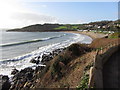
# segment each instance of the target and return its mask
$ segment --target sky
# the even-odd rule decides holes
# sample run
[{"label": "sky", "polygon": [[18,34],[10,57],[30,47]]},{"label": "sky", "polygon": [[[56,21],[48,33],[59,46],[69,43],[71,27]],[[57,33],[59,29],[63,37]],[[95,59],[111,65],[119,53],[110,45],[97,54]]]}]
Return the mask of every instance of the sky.
[{"label": "sky", "polygon": [[96,0],[55,0],[57,1],[53,0],[0,0],[0,28],[19,28],[30,25],[37,24],[51,23],[70,24],[79,24],[91,22],[95,21],[108,20],[117,20],[118,18],[118,0],[100,0],[102,1]]}]

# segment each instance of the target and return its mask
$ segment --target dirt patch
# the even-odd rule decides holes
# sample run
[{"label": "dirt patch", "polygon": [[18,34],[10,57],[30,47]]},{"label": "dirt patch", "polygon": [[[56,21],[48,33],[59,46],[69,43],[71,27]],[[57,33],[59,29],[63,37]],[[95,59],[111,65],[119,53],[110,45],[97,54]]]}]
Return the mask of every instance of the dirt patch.
[{"label": "dirt patch", "polygon": [[104,47],[104,46],[116,43],[120,44],[120,38],[118,39],[119,38],[115,39],[105,38],[100,38],[93,40],[93,41],[90,46],[90,47],[95,48]]}]

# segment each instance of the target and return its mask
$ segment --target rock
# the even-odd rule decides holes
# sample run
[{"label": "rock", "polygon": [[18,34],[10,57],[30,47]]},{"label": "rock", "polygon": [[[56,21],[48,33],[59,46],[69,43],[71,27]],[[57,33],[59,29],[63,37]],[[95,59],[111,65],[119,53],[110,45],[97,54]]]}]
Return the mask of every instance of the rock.
[{"label": "rock", "polygon": [[37,59],[36,64],[39,64],[40,62],[40,60],[38,60]]},{"label": "rock", "polygon": [[[55,50],[51,52],[47,52],[42,55],[42,60],[40,61],[44,62],[49,61],[52,59],[53,59],[53,57],[58,55],[58,54],[64,50],[64,48],[60,48],[62,49],[55,49]],[[32,63],[34,63],[39,64],[40,62],[39,58],[40,60],[40,56],[36,56],[38,57],[35,57],[29,61]]]},{"label": "rock", "polygon": [[11,86],[11,83],[9,81],[9,77],[7,76],[2,76],[2,89],[0,90],[9,90]]},{"label": "rock", "polygon": [[5,82],[9,80],[9,78],[6,74],[5,76],[2,76],[2,81]]},{"label": "rock", "polygon": [[[15,74],[13,78],[12,78],[14,82],[17,80],[24,79],[28,79],[29,80],[32,75],[34,71],[32,68],[26,68],[22,70],[16,74]],[[30,78],[29,76],[30,74]]]},{"label": "rock", "polygon": [[42,62],[49,61],[52,59],[53,59],[53,55],[51,54],[43,54],[42,58]]},{"label": "rock", "polygon": [[108,36],[103,37],[106,38],[108,38]]},{"label": "rock", "polygon": [[35,73],[37,73],[39,71],[43,70],[45,67],[43,66],[38,66],[37,68],[36,66]]},{"label": "rock", "polygon": [[[39,64],[40,62],[40,60],[39,59],[35,60],[34,58],[29,61],[32,63],[34,63]],[[38,58],[40,58],[39,56]]]},{"label": "rock", "polygon": [[32,72],[35,71],[31,68],[30,67],[26,68],[20,71],[20,73],[24,73],[24,74],[28,72]]},{"label": "rock", "polygon": [[13,69],[11,73],[11,75],[14,75],[18,73],[19,71],[17,69]]},{"label": "rock", "polygon": [[34,58],[29,61],[32,63],[36,63],[36,60]]},{"label": "rock", "polygon": [[31,81],[33,79],[34,69],[33,69],[29,67],[24,69],[23,69],[13,76],[15,77],[12,78],[13,82],[13,83],[11,87],[11,90],[21,90],[21,88],[23,88],[25,83]]},{"label": "rock", "polygon": [[2,76],[4,75],[0,75],[0,90],[2,89]]},{"label": "rock", "polygon": [[26,72],[26,76],[28,80],[31,80],[33,76],[33,72],[28,72],[27,74]]},{"label": "rock", "polygon": [[[39,78],[40,76],[40,74],[45,67],[46,66],[38,66],[34,69],[30,68],[31,67],[23,69],[20,71],[19,71],[15,69],[12,69],[14,70],[10,73],[14,75],[12,79],[13,83],[11,87],[11,90],[20,90],[24,88],[26,90],[30,89],[30,87],[34,87],[32,85],[34,80]],[[63,49],[57,49],[52,52],[47,52],[42,55],[42,58],[41,56],[37,56],[30,60],[31,63],[39,64],[41,59],[42,59],[42,62],[40,63],[46,63],[46,62],[51,60],[52,58],[53,60],[53,57],[59,54]],[[61,67],[65,65],[61,62],[62,63],[59,63]],[[35,85],[35,82],[34,83]]]}]

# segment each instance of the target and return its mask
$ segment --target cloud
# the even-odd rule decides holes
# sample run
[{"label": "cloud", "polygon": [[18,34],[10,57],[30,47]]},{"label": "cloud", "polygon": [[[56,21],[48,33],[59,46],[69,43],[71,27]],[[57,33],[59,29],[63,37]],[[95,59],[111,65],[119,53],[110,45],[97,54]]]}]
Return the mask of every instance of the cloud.
[{"label": "cloud", "polygon": [[12,18],[18,20],[24,21],[28,22],[26,21],[37,22],[52,22],[50,23],[54,22],[57,22],[57,18],[52,16],[45,15],[34,13],[27,13],[23,12],[25,13],[21,12],[19,12],[17,13],[13,15],[12,14]]},{"label": "cloud", "polygon": [[48,6],[46,5],[41,5],[41,7],[46,8]]},{"label": "cloud", "polygon": [[18,13],[14,13],[11,18],[16,21],[24,25],[21,26],[27,25],[36,24],[40,23],[38,24],[51,23],[58,23],[58,18],[51,16],[40,14],[36,13],[24,12],[16,12]]}]

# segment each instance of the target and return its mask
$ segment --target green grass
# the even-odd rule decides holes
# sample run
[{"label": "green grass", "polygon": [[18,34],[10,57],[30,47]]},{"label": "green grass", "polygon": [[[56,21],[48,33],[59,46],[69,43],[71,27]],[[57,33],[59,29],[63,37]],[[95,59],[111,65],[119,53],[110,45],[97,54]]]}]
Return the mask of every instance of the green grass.
[{"label": "green grass", "polygon": [[120,32],[115,32],[117,33],[114,33],[108,36],[108,38],[120,38]]},{"label": "green grass", "polygon": [[67,26],[69,25],[67,25],[63,25],[65,26],[60,26],[56,28],[53,29],[58,30],[77,30],[78,28],[78,26],[72,25]]},{"label": "green grass", "polygon": [[77,90],[83,90],[88,88],[89,75],[88,74],[84,74],[84,76],[83,76],[79,86],[77,86]]},{"label": "green grass", "polygon": [[56,28],[53,29],[58,30],[67,30],[67,27],[65,26],[60,26]]}]

